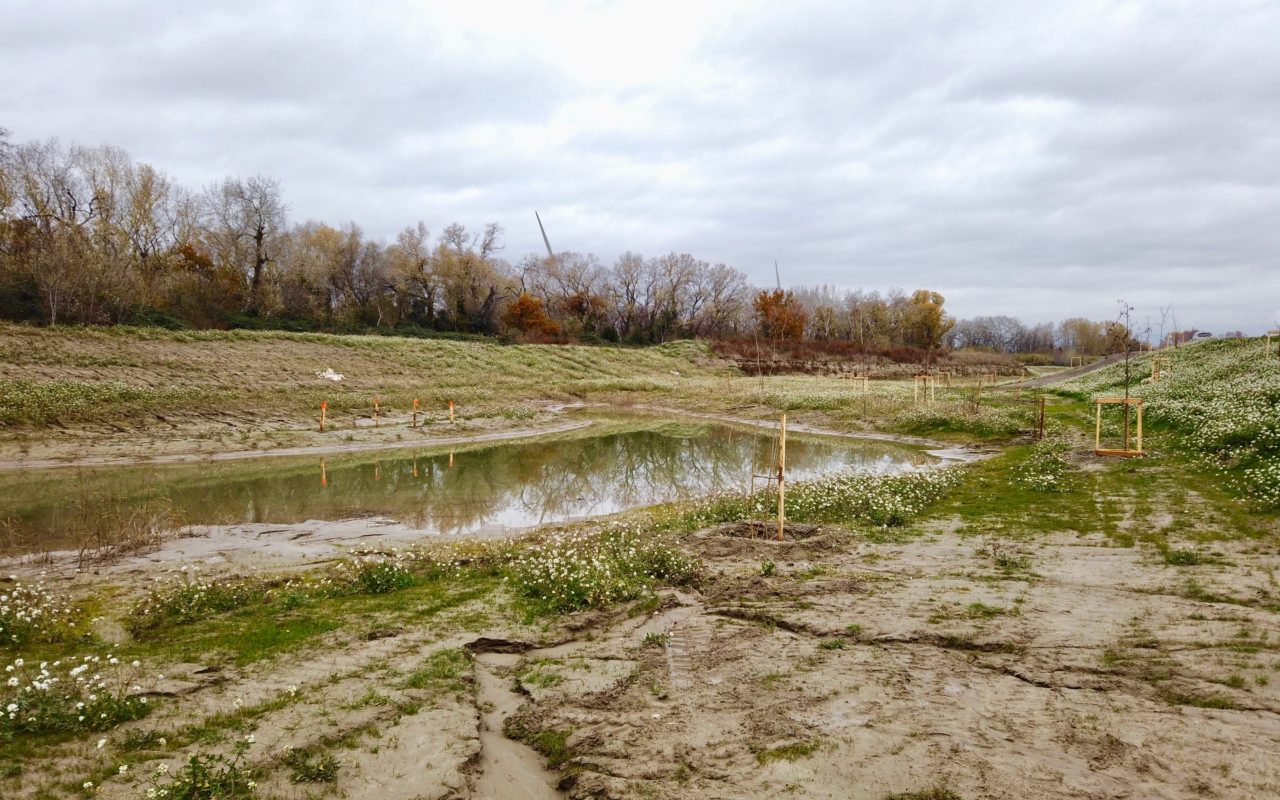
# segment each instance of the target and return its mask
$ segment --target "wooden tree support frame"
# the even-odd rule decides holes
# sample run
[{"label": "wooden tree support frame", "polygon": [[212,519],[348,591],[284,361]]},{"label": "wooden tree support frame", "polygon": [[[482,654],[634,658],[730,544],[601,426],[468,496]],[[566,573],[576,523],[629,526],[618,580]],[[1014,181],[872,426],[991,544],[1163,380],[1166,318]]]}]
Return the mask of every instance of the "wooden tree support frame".
[{"label": "wooden tree support frame", "polygon": [[856,374],[850,375],[845,373],[841,373],[837,376],[841,379],[851,381],[864,393],[869,391],[869,376],[865,374]]},{"label": "wooden tree support frame", "polygon": [[1166,354],[1157,353],[1152,356],[1151,371],[1151,382],[1158,383],[1164,376],[1173,374],[1173,368]]},{"label": "wooden tree support frame", "polygon": [[1072,356],[1070,360],[1070,368],[1074,368],[1081,367],[1085,365],[1084,357],[1080,356]]},{"label": "wooden tree support frame", "polygon": [[776,483],[777,501],[777,525],[775,537],[777,541],[783,541],[785,533],[785,492],[786,470],[786,413],[780,415],[778,434],[777,447],[775,451],[776,459],[769,472],[762,475],[753,473],[751,476],[750,493],[753,503],[756,492],[756,482],[760,479],[764,480],[763,492],[768,492],[771,486]]},{"label": "wooden tree support frame", "polygon": [[935,394],[936,382],[933,375],[918,375],[913,377],[913,402],[919,403],[923,397],[926,403],[932,403],[935,399]]},{"label": "wooden tree support frame", "polygon": [[[1095,456],[1139,457],[1144,456],[1143,445],[1143,398],[1104,397],[1095,399],[1096,418],[1095,431]],[[1120,405],[1124,410],[1125,417],[1124,434],[1124,447],[1120,449],[1102,448],[1101,443],[1102,411],[1104,405]],[[1136,429],[1136,448],[1130,448],[1131,441],[1128,410],[1131,405],[1137,408]]]},{"label": "wooden tree support frame", "polygon": [[784,412],[780,418],[778,457],[776,468],[777,472],[778,498],[777,541],[783,541],[785,529],[785,481],[786,459],[786,416]]}]

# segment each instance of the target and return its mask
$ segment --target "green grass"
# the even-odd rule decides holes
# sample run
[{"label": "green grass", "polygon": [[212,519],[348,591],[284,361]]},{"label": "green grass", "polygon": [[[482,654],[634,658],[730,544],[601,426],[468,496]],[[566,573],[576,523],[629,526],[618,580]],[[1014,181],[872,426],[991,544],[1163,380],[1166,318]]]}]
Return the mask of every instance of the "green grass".
[{"label": "green grass", "polygon": [[[1209,475],[1197,471],[1188,457],[1161,449],[1163,440],[1158,433],[1149,437],[1150,447],[1161,451],[1156,458],[1101,461],[1101,469],[1074,472],[1059,492],[1041,492],[1008,480],[1032,454],[1029,446],[1016,445],[965,469],[960,485],[924,513],[924,518],[956,520],[960,533],[1026,541],[1051,533],[1103,534],[1116,546],[1130,547],[1142,541],[1168,553],[1184,549],[1171,547],[1170,540],[1203,542],[1268,536],[1266,521],[1246,510]],[[1078,446],[1091,448],[1092,436],[1086,403],[1064,399],[1054,404],[1051,424],[1079,432]],[[1026,569],[1018,560],[996,565],[1010,571]],[[1174,560],[1198,557],[1176,555]],[[1087,445],[1083,443],[1087,427]]]},{"label": "green grass", "polygon": [[1008,613],[1005,609],[988,605],[981,602],[975,602],[967,605],[967,612],[969,617],[973,619],[990,619]]},{"label": "green grass", "polygon": [[472,657],[469,651],[461,648],[447,648],[431,654],[418,669],[411,673],[405,681],[405,686],[416,689],[429,689],[435,691],[464,691],[467,685],[466,678],[470,672]]},{"label": "green grass", "polygon": [[504,734],[510,738],[524,742],[544,757],[548,768],[557,769],[563,766],[574,757],[574,753],[567,743],[572,731],[557,729],[532,730],[524,726],[519,717],[513,716],[504,720]]},{"label": "green grass", "polygon": [[957,794],[944,787],[935,787],[926,790],[900,793],[892,793],[885,796],[884,800],[962,800],[962,798]]},{"label": "green grass", "polygon": [[[343,427],[353,413],[370,411],[372,394],[380,394],[386,413],[405,413],[417,397],[425,414],[443,420],[448,401],[454,400],[461,416],[511,413],[513,399],[558,399],[631,390],[669,394],[673,371],[684,377],[712,376],[724,371],[704,365],[711,357],[704,342],[676,342],[647,348],[565,345],[509,345],[491,341],[459,341],[388,336],[333,335],[268,331],[173,331],[137,328],[43,328],[0,323],[0,423],[27,426],[137,417],[159,411],[172,415],[183,410],[245,411],[314,416],[321,400],[327,400],[336,427]],[[66,375],[53,380],[31,380],[25,376],[37,365],[46,373],[61,369]],[[314,373],[329,367],[347,376],[341,384],[318,380]],[[130,369],[127,382],[100,377],[118,374],[122,366]]]},{"label": "green grass", "polygon": [[341,765],[331,753],[316,753],[306,749],[294,749],[288,751],[283,760],[285,765],[290,771],[290,780],[294,783],[331,783],[336,782]]},{"label": "green grass", "polygon": [[755,750],[757,763],[763,766],[773,761],[793,761],[810,756],[820,749],[821,743],[818,739],[794,743],[773,748]]}]

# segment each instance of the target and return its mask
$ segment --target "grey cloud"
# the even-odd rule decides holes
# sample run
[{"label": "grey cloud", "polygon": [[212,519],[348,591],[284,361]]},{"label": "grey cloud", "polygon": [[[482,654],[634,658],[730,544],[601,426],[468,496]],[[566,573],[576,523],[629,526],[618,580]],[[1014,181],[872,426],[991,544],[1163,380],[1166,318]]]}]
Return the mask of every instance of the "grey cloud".
[{"label": "grey cloud", "polygon": [[[20,139],[57,135],[86,143],[113,142],[195,186],[228,173],[266,172],[281,178],[293,217],[359,221],[366,231],[384,237],[420,218],[436,230],[451,221],[503,223],[512,260],[542,247],[531,210],[539,208],[557,247],[594,252],[606,262],[628,249],[654,254],[674,249],[729,263],[770,284],[775,257],[788,281],[872,288],[938,288],[959,315],[1014,313],[1034,322],[1070,315],[1111,316],[1120,295],[1142,308],[1178,302],[1184,324],[1257,330],[1270,324],[1280,297],[1280,47],[1280,8],[1268,3],[1217,1],[1110,5],[998,3],[813,3],[736,7],[703,31],[692,60],[674,81],[613,84],[551,64],[530,42],[436,24],[424,5],[380,6],[366,10],[283,1],[263,4],[195,5],[80,3],[53,11],[32,3],[8,4],[0,13],[0,69],[23,79],[0,84],[0,122]],[[629,110],[617,119],[574,119],[568,109],[613,102]],[[579,35],[608,41],[642,32],[584,29]]]}]

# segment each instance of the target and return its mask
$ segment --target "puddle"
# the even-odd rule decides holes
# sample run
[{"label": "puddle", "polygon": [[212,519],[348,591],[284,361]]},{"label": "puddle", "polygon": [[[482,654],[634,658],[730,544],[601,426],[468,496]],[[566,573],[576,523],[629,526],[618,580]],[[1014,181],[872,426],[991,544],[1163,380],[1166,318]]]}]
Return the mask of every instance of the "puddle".
[{"label": "puddle", "polygon": [[[585,431],[533,442],[488,443],[450,451],[388,451],[333,457],[286,457],[234,462],[25,471],[0,474],[0,554],[74,548],[85,540],[140,526],[171,528],[189,525],[288,524],[376,517],[398,523],[424,535],[493,534],[593,516],[730,489],[748,490],[753,473],[764,474],[774,457],[772,436],[727,425],[630,419],[626,430]],[[891,443],[802,435],[787,438],[788,476],[792,481],[840,470],[902,471],[934,460],[921,449]]]}]

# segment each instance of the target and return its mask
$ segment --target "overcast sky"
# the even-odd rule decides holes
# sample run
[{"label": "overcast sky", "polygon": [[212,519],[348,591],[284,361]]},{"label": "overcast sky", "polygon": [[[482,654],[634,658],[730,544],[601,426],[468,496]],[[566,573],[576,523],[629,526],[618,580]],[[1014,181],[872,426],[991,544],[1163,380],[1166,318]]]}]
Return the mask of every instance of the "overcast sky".
[{"label": "overcast sky", "polygon": [[533,210],[541,212],[554,248],[594,253],[607,264],[626,249],[654,255],[673,250],[736,266],[760,284],[772,283],[775,258],[785,283],[940,290],[956,316],[1008,313],[1034,322],[1071,316],[1114,317],[1118,297],[1136,306],[1135,327],[1173,302],[1181,325],[1258,332],[1280,317],[1280,4],[1271,1],[1019,2],[597,2],[174,2],[2,0],[0,15],[0,123],[19,141],[57,136],[65,142],[118,145],[194,188],[229,174],[279,177],[292,218],[356,223],[384,239],[421,218],[435,233],[450,222],[503,225],[508,260],[542,249]]}]

